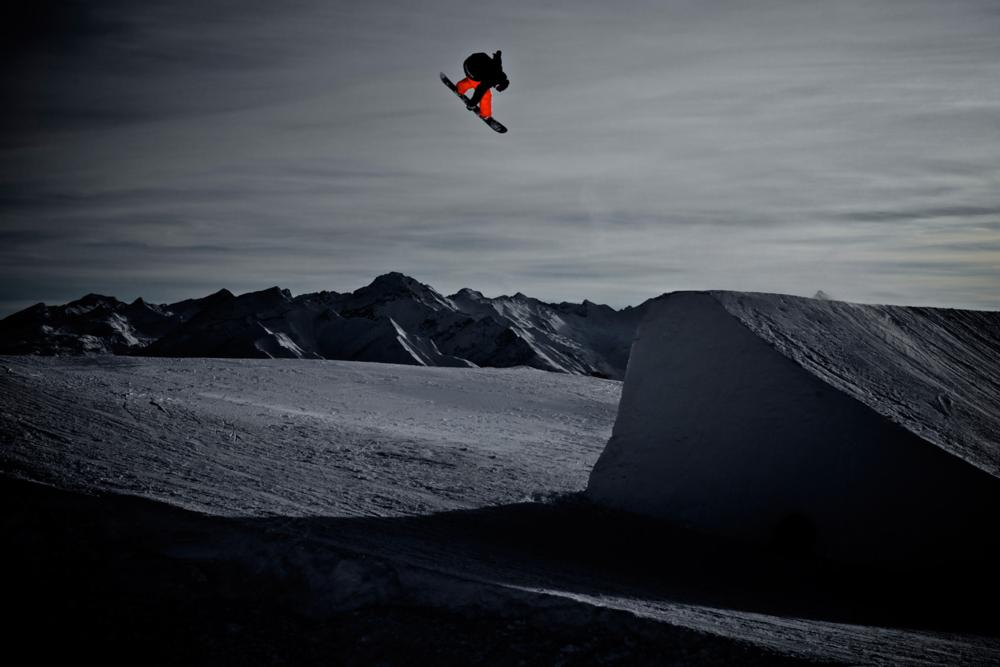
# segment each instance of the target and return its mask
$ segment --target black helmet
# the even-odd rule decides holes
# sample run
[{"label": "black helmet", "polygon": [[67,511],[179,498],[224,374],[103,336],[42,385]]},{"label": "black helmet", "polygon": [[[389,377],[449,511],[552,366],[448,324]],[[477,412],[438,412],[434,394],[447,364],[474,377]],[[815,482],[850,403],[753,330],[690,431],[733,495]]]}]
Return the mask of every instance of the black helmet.
[{"label": "black helmet", "polygon": [[508,87],[510,82],[508,78],[504,77],[502,81],[499,82],[496,86],[497,90],[502,92]]}]

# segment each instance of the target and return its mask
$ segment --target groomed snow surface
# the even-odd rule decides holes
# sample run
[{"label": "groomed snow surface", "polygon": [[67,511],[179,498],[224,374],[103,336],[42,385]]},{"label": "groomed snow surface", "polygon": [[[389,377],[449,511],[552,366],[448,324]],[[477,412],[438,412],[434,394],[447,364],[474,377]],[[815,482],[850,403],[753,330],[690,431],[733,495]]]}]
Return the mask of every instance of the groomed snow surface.
[{"label": "groomed snow surface", "polygon": [[600,510],[579,496],[611,432],[621,388],[620,382],[527,369],[432,368],[334,361],[7,357],[0,359],[0,432],[4,534],[10,538],[8,604],[20,612],[11,632],[42,658],[59,651],[112,663],[217,664],[778,664],[815,661],[854,664],[983,664],[1000,660],[993,615],[980,612],[995,600],[991,580],[957,570],[897,574],[891,569],[842,567],[702,537],[685,529]]},{"label": "groomed snow surface", "polygon": [[134,494],[206,513],[225,516],[402,516],[526,501],[537,495],[580,491],[608,436],[622,385],[617,382],[529,369],[453,369],[313,360],[274,360],[4,357],[0,377],[4,471],[63,487]]}]

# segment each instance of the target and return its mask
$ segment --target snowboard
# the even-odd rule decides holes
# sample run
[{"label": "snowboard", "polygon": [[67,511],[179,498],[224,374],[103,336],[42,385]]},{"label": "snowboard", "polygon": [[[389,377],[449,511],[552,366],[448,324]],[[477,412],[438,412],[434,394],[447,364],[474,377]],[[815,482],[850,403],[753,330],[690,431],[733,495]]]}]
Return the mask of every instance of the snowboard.
[{"label": "snowboard", "polygon": [[[479,118],[495,131],[499,133],[506,133],[507,129],[504,125],[500,123],[493,118],[482,118],[479,114],[478,107],[473,110]],[[465,103],[468,103],[468,98],[458,92],[454,83],[442,72],[440,76],[442,82]]]}]

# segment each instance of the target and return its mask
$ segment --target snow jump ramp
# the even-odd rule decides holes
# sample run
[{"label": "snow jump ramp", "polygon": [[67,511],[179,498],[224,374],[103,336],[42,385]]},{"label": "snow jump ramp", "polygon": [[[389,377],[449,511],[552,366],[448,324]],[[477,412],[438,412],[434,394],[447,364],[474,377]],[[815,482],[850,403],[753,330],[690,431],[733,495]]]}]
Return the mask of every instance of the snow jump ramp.
[{"label": "snow jump ramp", "polygon": [[591,474],[587,494],[600,504],[673,521],[708,533],[851,560],[985,559],[997,553],[1000,491],[1000,313],[854,304],[779,295],[724,292],[680,292],[664,295],[653,303],[635,337],[613,435]]}]

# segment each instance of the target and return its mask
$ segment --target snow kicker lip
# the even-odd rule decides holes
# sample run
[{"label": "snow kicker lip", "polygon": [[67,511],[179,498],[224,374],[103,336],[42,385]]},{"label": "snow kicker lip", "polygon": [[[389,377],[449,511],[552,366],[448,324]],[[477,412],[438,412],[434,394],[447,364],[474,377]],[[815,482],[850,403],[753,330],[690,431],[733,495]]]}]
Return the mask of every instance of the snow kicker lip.
[{"label": "snow kicker lip", "polygon": [[[923,310],[847,304],[774,295],[686,292],[662,296],[649,309],[634,343],[613,435],[591,474],[587,493],[595,500],[619,508],[681,521],[706,531],[749,540],[786,542],[790,548],[850,559],[949,558],[987,558],[999,548],[990,526],[1000,514],[1000,482],[989,465],[998,443],[989,436],[1000,428],[1000,410],[988,400],[978,403],[965,419],[955,419],[952,400],[949,417],[927,404],[928,418],[913,412],[921,396],[937,396],[941,382],[961,388],[981,381],[988,385],[1000,377],[1000,342],[976,339],[941,360],[939,369],[914,369],[912,359],[927,357],[947,340],[962,342],[963,313],[926,314]],[[994,349],[993,361],[983,366],[981,347]],[[891,319],[881,331],[872,325],[887,316]]]},{"label": "snow kicker lip", "polygon": [[781,295],[716,291],[710,293],[734,317],[777,351],[829,385],[854,398],[882,416],[993,475],[1000,478],[1000,312],[862,304]]}]

